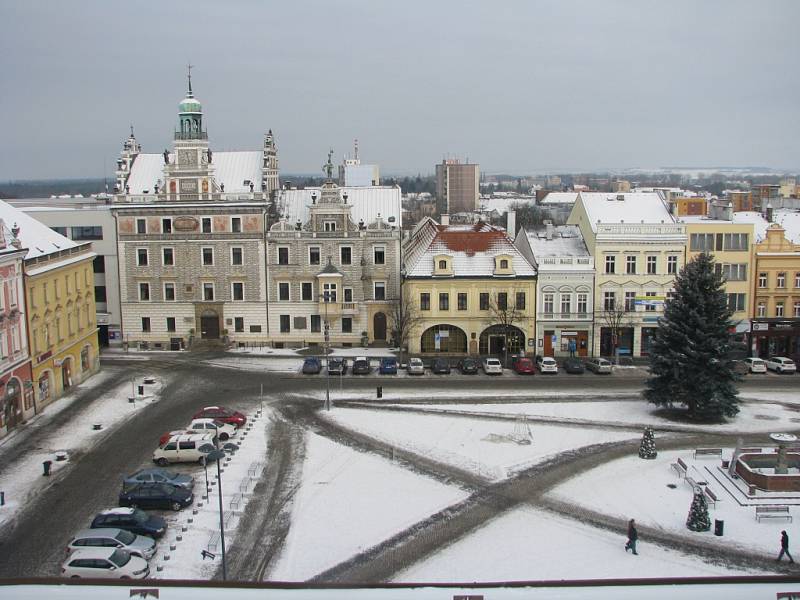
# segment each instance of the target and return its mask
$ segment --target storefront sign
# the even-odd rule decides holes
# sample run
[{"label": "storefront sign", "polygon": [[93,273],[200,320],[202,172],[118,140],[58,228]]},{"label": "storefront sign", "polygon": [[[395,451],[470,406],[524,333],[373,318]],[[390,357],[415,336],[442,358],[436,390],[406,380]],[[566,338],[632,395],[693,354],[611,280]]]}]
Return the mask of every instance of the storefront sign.
[{"label": "storefront sign", "polygon": [[562,337],[567,336],[576,336],[578,335],[576,331],[561,331],[561,335]]},{"label": "storefront sign", "polygon": [[50,358],[52,355],[52,351],[48,351],[44,353],[37,356],[36,360],[37,364],[39,364]]},{"label": "storefront sign", "polygon": [[752,326],[752,330],[755,331],[766,331],[770,328],[768,323],[753,323]]}]

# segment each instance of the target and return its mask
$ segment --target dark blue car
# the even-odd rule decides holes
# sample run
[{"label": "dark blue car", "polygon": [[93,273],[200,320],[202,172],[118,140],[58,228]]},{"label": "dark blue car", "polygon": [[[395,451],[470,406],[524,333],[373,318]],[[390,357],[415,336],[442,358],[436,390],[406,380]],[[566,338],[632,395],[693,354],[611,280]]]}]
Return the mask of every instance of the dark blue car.
[{"label": "dark blue car", "polygon": [[397,374],[398,369],[398,365],[397,360],[393,357],[387,357],[380,360],[379,374]]},{"label": "dark blue car", "polygon": [[304,361],[302,368],[302,374],[319,374],[322,368],[322,364],[319,358],[315,357],[307,357]]}]

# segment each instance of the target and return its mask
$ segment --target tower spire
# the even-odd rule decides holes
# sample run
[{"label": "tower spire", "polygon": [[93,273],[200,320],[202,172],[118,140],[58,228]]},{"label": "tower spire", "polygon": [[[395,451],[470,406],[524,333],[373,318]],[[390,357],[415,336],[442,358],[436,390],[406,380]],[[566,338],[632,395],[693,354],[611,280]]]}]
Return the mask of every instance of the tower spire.
[{"label": "tower spire", "polygon": [[354,139],[354,158],[357,162],[358,161],[358,138]]},{"label": "tower spire", "polygon": [[191,82],[191,70],[193,67],[190,62],[187,66],[188,76],[188,91],[187,96],[189,97],[193,97],[192,85]]}]

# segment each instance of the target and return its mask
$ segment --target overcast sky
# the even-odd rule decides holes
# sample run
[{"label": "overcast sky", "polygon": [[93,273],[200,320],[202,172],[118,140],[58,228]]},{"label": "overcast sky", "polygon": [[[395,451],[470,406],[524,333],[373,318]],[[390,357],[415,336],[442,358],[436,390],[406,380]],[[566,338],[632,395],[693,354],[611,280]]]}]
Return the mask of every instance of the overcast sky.
[{"label": "overcast sky", "polygon": [[0,0],[0,179],[97,177],[110,174],[131,122],[146,152],[159,152],[170,146],[179,103],[186,89],[186,63],[192,61],[194,92],[202,104],[212,150],[259,149],[266,129],[275,131],[282,173],[319,172],[329,146],[334,148],[336,162],[352,150],[352,138],[359,138],[362,161],[379,163],[382,173],[429,173],[445,155],[470,159],[487,172],[527,172],[668,166],[763,166],[794,169],[800,166],[800,1],[712,1],[429,1],[232,1]]}]

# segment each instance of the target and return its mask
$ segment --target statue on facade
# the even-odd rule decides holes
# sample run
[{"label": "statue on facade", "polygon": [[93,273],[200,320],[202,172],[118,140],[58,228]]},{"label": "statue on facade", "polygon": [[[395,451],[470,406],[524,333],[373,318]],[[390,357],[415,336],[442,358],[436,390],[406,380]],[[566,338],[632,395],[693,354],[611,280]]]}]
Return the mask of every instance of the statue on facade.
[{"label": "statue on facade", "polygon": [[328,179],[331,180],[333,175],[333,165],[332,161],[333,149],[330,149],[328,155],[328,159],[327,163],[323,167],[323,172],[326,173]]}]

